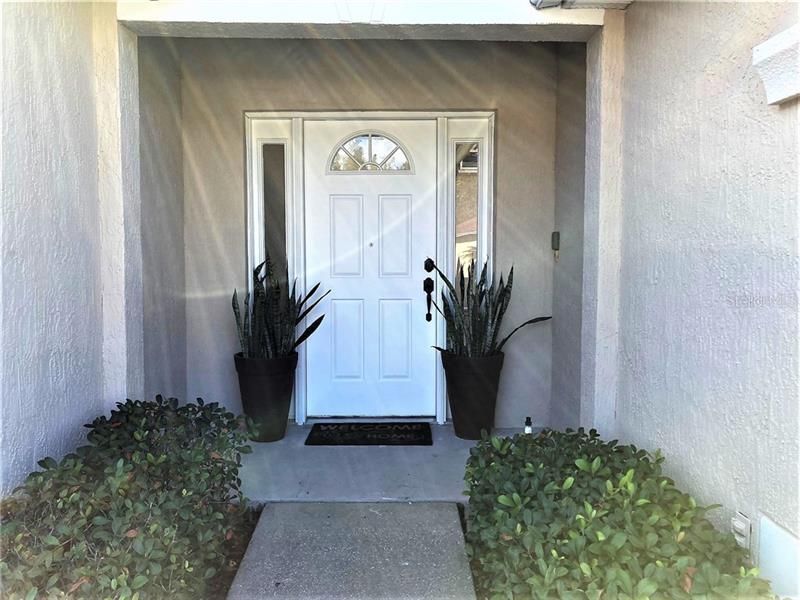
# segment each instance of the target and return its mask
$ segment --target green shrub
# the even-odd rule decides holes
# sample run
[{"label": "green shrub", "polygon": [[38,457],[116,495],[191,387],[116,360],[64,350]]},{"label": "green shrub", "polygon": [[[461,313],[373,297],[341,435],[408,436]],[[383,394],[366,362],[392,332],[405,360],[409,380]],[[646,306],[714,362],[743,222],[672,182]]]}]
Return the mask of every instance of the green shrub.
[{"label": "green shrub", "polygon": [[662,458],[631,446],[602,441],[594,430],[587,434],[582,430],[564,432],[546,431],[537,436],[517,435],[512,438],[485,438],[472,449],[465,475],[468,490],[467,541],[479,596],[493,598],[634,598],[772,598],[767,582],[758,578],[756,570],[745,567],[747,556],[730,535],[718,532],[704,516],[711,507],[698,507],[693,498],[677,489],[673,481],[661,473]]},{"label": "green shrub", "polygon": [[0,539],[0,570],[6,598],[60,597],[133,599],[203,597],[210,581],[225,565],[225,548],[243,514],[245,504],[238,477],[241,453],[249,451],[237,419],[215,403],[178,405],[177,400],[158,397],[155,402],[127,401],[112,412],[110,418],[100,417],[90,424],[89,445],[81,448],[58,463],[49,457],[38,463],[44,470],[30,474],[23,486],[4,502],[4,516]]}]

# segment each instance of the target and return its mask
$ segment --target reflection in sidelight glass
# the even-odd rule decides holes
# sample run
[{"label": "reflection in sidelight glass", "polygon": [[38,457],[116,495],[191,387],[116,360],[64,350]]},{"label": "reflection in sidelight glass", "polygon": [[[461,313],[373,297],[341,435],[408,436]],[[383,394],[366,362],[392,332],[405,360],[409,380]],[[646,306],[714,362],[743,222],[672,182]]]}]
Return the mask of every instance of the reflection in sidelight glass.
[{"label": "reflection in sidelight glass", "polygon": [[478,142],[456,142],[455,147],[455,217],[456,230],[455,234],[456,258],[464,266],[469,265],[471,261],[476,259],[477,253],[478,211],[479,146]]},{"label": "reflection in sidelight glass", "polygon": [[285,199],[286,191],[285,168],[285,144],[266,144],[262,145],[264,188],[263,186],[264,202],[264,215],[265,251],[273,262],[276,274],[279,278],[283,278],[287,268],[286,244]]}]

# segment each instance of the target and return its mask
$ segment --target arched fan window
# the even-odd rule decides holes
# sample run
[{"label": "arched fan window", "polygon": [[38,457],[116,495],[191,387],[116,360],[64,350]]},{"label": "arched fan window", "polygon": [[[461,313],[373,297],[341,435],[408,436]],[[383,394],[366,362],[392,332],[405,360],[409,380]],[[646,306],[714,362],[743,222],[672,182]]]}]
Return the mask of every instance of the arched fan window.
[{"label": "arched fan window", "polygon": [[344,141],[334,153],[330,165],[330,171],[337,172],[368,171],[411,171],[411,163],[408,155],[398,142],[382,133],[369,132],[367,133],[360,133]]}]

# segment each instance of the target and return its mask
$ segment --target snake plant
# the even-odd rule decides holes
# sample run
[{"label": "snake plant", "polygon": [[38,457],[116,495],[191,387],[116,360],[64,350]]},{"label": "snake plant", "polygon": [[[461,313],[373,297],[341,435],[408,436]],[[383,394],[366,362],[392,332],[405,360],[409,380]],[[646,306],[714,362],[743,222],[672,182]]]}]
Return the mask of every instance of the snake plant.
[{"label": "snake plant", "polygon": [[447,352],[468,357],[479,357],[499,354],[505,345],[515,333],[525,326],[551,319],[551,316],[531,318],[515,328],[503,338],[498,338],[502,322],[510,301],[513,284],[513,266],[505,283],[501,273],[499,284],[495,285],[489,279],[487,272],[487,262],[483,266],[480,275],[476,277],[476,267],[474,259],[466,270],[459,262],[457,269],[457,286],[453,284],[437,266],[433,265],[444,284],[441,296],[441,305],[433,304],[446,321],[447,348],[434,347],[441,352]]},{"label": "snake plant", "polygon": [[233,294],[232,303],[242,353],[245,358],[276,358],[290,355],[317,330],[324,318],[324,314],[317,318],[298,336],[297,327],[330,291],[326,292],[309,304],[311,299],[319,289],[320,283],[316,284],[305,296],[296,292],[296,280],[293,284],[290,291],[274,276],[272,263],[268,256],[265,261],[255,268],[252,275],[252,292],[246,294],[242,312],[236,290]]}]

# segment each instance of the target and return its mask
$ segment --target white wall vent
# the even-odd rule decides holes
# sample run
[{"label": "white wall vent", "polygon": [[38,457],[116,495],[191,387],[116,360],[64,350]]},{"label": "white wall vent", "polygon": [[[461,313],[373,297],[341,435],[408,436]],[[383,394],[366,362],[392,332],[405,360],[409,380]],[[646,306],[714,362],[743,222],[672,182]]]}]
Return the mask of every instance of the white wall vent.
[{"label": "white wall vent", "polygon": [[753,49],[753,63],[763,82],[768,104],[778,104],[796,97],[800,95],[800,23],[778,34]]}]

